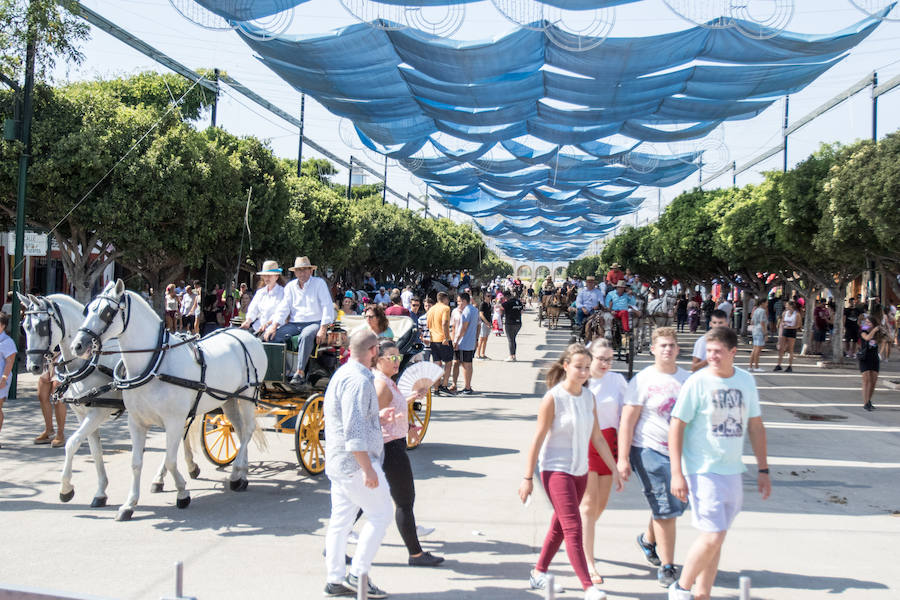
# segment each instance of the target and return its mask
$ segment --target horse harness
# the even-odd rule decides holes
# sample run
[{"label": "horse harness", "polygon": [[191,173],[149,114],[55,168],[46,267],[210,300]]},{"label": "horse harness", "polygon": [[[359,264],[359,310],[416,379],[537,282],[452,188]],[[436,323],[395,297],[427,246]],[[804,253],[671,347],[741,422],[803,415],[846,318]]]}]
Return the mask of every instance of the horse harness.
[{"label": "horse harness", "polygon": [[[258,379],[258,373],[247,348],[242,340],[225,329],[219,329],[203,337],[172,335],[165,327],[164,323],[160,322],[156,347],[147,349],[103,351],[100,337],[112,323],[117,313],[123,313],[123,332],[130,321],[130,299],[126,293],[124,302],[110,296],[103,295],[97,296],[117,305],[115,309],[107,305],[97,316],[105,325],[103,330],[98,334],[89,329],[82,327],[78,329],[91,337],[95,356],[111,354],[142,353],[154,353],[143,372],[134,377],[127,378],[123,360],[118,363],[112,374],[114,381],[99,389],[133,390],[145,385],[155,378],[162,382],[196,391],[194,401],[188,414],[189,420],[185,428],[185,437],[196,416],[197,408],[204,393],[221,402],[233,397],[257,403],[260,383]],[[217,335],[227,335],[238,342],[243,352],[245,365],[245,384],[236,391],[231,392],[209,386],[206,382],[207,364],[199,341],[209,339]],[[200,377],[198,381],[158,372],[167,351],[182,345],[189,345],[195,361],[200,367]],[[253,395],[244,395],[243,392],[253,387]],[[251,366],[255,381],[251,383]],[[178,339],[173,344],[172,337]]]}]

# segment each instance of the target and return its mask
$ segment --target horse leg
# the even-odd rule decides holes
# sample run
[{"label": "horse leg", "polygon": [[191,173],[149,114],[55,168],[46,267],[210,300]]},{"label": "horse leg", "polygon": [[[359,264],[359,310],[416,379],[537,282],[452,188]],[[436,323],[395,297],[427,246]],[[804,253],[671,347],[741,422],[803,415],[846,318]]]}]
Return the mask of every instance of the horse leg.
[{"label": "horse leg", "polygon": [[164,480],[167,470],[165,462],[165,459],[163,459],[155,475],[151,484],[150,489],[151,493],[161,493],[164,489]]},{"label": "horse leg", "polygon": [[186,488],[186,481],[177,469],[177,457],[178,449],[184,430],[184,420],[180,418],[170,419],[166,419],[165,426],[166,449],[165,460],[165,466],[168,471],[174,480],[177,492],[176,506],[180,509],[188,508],[191,500],[189,493]]},{"label": "horse leg", "polygon": [[75,433],[69,437],[65,447],[65,459],[62,471],[59,497],[61,502],[68,502],[74,497],[74,487],[71,482],[74,456],[86,437],[89,433],[89,428],[92,432],[100,423],[92,423],[91,418],[94,409],[84,409],[80,407],[75,408],[73,404],[73,407],[80,422],[79,426]]},{"label": "horse leg", "polygon": [[[103,458],[103,452],[101,440],[99,433],[99,426],[88,435],[88,441],[97,474],[98,486],[91,504],[91,508],[96,508],[105,507],[107,503],[107,496],[106,491],[108,484],[108,479]],[[106,421],[112,413],[111,410],[106,418],[102,422]]]},{"label": "horse leg", "polygon": [[249,469],[248,446],[254,430],[255,420],[255,408],[252,403],[232,398],[223,403],[223,410],[230,421],[236,425],[240,447],[233,463],[232,471],[229,484],[232,491],[245,491],[249,484],[247,477]]},{"label": "horse leg", "polygon": [[129,426],[132,442],[132,486],[127,502],[120,507],[116,517],[116,521],[127,521],[131,519],[140,495],[140,483],[144,450],[145,448],[148,428],[142,424],[137,423],[134,419],[129,418]]},{"label": "horse leg", "polygon": [[203,419],[203,415],[199,415],[193,420],[183,440],[183,452],[186,465],[188,470],[188,474],[191,479],[197,479],[200,474],[200,468],[194,459],[193,445],[193,440],[198,439],[197,433],[202,425]]}]

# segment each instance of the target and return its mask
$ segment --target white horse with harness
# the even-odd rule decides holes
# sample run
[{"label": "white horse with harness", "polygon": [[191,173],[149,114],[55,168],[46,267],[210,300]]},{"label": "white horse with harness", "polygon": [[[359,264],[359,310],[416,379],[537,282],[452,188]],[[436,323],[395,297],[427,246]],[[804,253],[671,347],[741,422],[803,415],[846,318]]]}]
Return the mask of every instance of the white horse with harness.
[{"label": "white horse with harness", "polygon": [[[97,473],[98,487],[90,507],[104,507],[107,502],[106,489],[108,484],[98,427],[123,413],[125,409],[121,393],[113,386],[113,370],[118,359],[116,354],[93,356],[90,360],[80,359],[72,354],[69,346],[74,336],[76,326],[81,322],[84,306],[69,296],[57,294],[46,297],[25,296],[18,294],[26,313],[22,324],[26,334],[26,367],[33,375],[39,375],[57,347],[62,359],[56,363],[58,386],[54,394],[55,400],[70,403],[81,424],[67,442],[59,495],[61,502],[68,502],[74,497],[74,487],[71,482],[74,456],[87,438]],[[197,479],[200,469],[194,460],[190,443],[186,441],[184,452],[190,476]],[[162,491],[166,465],[161,464],[151,488],[154,493]],[[110,350],[118,347],[114,341],[109,344]]]},{"label": "white horse with harness", "polygon": [[142,460],[148,429],[153,425],[163,426],[166,433],[166,468],[174,479],[178,491],[176,506],[185,509],[190,503],[190,496],[176,463],[176,454],[188,419],[221,407],[237,432],[240,446],[230,477],[230,489],[243,492],[248,486],[248,443],[257,429],[255,410],[258,388],[267,369],[267,360],[262,343],[248,331],[234,328],[218,330],[198,340],[170,336],[158,315],[139,295],[126,290],[123,281],[112,282],[86,307],[82,324],[71,344],[71,350],[77,356],[85,356],[91,352],[104,356],[103,343],[111,339],[118,339],[121,358],[114,375],[115,384],[122,392],[124,402],[129,414],[129,425],[132,441],[132,487],[127,501],[119,510],[116,520],[130,520],[139,498]]},{"label": "white horse with harness", "polygon": [[675,292],[671,290],[667,290],[664,295],[648,303],[647,308],[647,315],[653,321],[654,327],[658,327],[667,326],[674,310],[676,301],[675,296]]}]

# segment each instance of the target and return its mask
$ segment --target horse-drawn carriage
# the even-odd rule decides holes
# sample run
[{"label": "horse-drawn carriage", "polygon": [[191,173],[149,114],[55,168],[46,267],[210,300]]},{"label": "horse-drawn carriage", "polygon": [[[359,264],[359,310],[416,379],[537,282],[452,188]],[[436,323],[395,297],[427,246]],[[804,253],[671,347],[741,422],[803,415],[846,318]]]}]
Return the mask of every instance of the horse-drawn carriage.
[{"label": "horse-drawn carriage", "polygon": [[[274,416],[274,422],[262,430],[272,432],[293,435],[295,452],[298,462],[309,474],[316,475],[324,471],[325,464],[324,441],[324,391],[332,374],[340,365],[347,352],[349,335],[358,328],[366,326],[362,316],[346,315],[340,321],[332,324],[328,329],[326,341],[315,348],[304,372],[314,391],[306,394],[298,393],[287,384],[288,374],[296,371],[297,355],[297,336],[286,343],[263,343],[269,366],[259,389],[257,416]],[[236,458],[239,447],[234,428],[222,411],[217,409],[204,415],[201,431],[201,444],[208,459],[219,466],[230,464]],[[409,317],[388,317],[391,329],[394,333],[402,359],[401,372],[410,364],[416,361],[422,349],[415,324]],[[424,399],[410,403],[408,417],[411,424],[419,428],[418,440],[411,435],[407,441],[407,447],[412,450],[422,442],[430,421],[432,397],[429,389]]]}]

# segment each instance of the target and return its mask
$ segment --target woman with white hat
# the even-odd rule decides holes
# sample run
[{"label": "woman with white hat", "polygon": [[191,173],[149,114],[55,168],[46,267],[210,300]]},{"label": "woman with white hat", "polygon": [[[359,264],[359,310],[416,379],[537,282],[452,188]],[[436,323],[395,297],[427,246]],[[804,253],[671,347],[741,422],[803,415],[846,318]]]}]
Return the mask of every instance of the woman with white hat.
[{"label": "woman with white hat", "polygon": [[251,301],[242,324],[240,328],[256,331],[264,331],[270,324],[274,313],[284,296],[284,288],[281,282],[282,270],[276,261],[268,260],[263,263],[262,270],[256,273],[260,278],[260,284]]}]

